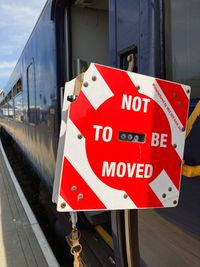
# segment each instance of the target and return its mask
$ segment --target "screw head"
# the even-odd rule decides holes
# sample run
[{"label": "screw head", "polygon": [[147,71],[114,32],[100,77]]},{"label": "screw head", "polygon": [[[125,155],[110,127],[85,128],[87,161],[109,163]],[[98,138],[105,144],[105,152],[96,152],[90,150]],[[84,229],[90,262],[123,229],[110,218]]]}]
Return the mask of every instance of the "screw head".
[{"label": "screw head", "polygon": [[162,198],[166,198],[166,194],[164,192],[162,195]]},{"label": "screw head", "polygon": [[79,138],[77,139],[82,139],[84,137],[80,134],[79,133],[77,137]]},{"label": "screw head", "polygon": [[88,87],[88,82],[84,82],[83,85],[84,87]]},{"label": "screw head", "polygon": [[173,147],[176,148],[177,148],[177,144],[174,144]]},{"label": "screw head", "polygon": [[180,106],[182,105],[182,101],[179,100],[178,103],[179,107]]},{"label": "screw head", "polygon": [[186,92],[189,94],[190,92],[190,90],[188,88]]},{"label": "screw head", "polygon": [[174,200],[173,203],[175,205],[177,205],[177,200]]},{"label": "screw head", "polygon": [[173,93],[173,97],[176,98],[177,97],[177,93]]},{"label": "screw head", "polygon": [[136,89],[139,90],[140,90],[140,85],[136,85]]},{"label": "screw head", "polygon": [[83,194],[81,193],[79,194],[78,195],[78,200],[84,199],[83,198]]},{"label": "screw head", "polygon": [[126,195],[125,193],[123,197],[125,198],[123,199],[125,199],[129,198],[128,197],[127,193]]},{"label": "screw head", "polygon": [[72,186],[71,190],[74,192],[77,190],[77,186]]},{"label": "screw head", "polygon": [[97,79],[97,78],[94,74],[92,77],[92,81],[96,81]]},{"label": "screw head", "polygon": [[182,132],[186,131],[185,130],[184,126],[182,129]]},{"label": "screw head", "polygon": [[172,187],[169,187],[168,190],[170,193],[172,191]]},{"label": "screw head", "polygon": [[64,202],[61,203],[61,207],[63,210],[66,206],[66,203]]}]

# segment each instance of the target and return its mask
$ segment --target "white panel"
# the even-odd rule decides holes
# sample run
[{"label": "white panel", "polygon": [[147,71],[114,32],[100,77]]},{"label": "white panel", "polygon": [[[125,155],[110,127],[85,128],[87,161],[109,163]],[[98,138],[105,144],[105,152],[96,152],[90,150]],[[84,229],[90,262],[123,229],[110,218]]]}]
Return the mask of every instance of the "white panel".
[{"label": "white panel", "polygon": [[[82,87],[82,91],[89,101],[94,108],[94,109],[98,109],[98,107],[108,99],[114,95],[96,68],[93,63],[92,63],[89,68],[86,72],[84,78],[83,86]],[[92,77],[96,77],[96,80],[94,81],[93,82]],[[86,88],[84,85],[86,82],[88,86]]]},{"label": "white panel", "polygon": [[178,203],[179,192],[173,183],[170,178],[165,171],[164,169],[157,178],[152,182],[149,185],[155,194],[159,199],[165,208],[166,207],[173,207],[177,205],[173,203],[173,201],[177,201],[177,203]]},{"label": "white panel", "polygon": [[101,182],[92,170],[87,157],[85,146],[85,138],[79,139],[78,140],[77,136],[80,132],[69,118],[67,125],[67,130],[65,148],[64,153],[66,157],[72,165],[98,197],[108,209],[121,209],[136,208],[136,206],[129,197],[125,200],[124,197],[125,191],[114,189]]}]

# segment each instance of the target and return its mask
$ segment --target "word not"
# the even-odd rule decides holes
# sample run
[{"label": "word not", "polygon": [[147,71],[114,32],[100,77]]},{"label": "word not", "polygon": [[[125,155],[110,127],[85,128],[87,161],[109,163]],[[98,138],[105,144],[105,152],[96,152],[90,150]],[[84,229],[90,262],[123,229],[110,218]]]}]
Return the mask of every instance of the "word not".
[{"label": "word not", "polygon": [[102,171],[102,177],[115,177],[122,178],[126,176],[126,177],[131,178],[151,178],[153,173],[153,166],[150,164],[132,163],[118,162],[120,163],[114,162],[109,162],[105,161],[103,162]]},{"label": "word not", "polygon": [[151,100],[148,98],[142,98],[138,96],[132,97],[134,96],[130,95],[123,94],[122,101],[121,109],[122,107],[122,109],[131,110],[131,109],[136,112],[143,111],[141,112],[147,113],[148,108],[148,104],[149,104]]}]

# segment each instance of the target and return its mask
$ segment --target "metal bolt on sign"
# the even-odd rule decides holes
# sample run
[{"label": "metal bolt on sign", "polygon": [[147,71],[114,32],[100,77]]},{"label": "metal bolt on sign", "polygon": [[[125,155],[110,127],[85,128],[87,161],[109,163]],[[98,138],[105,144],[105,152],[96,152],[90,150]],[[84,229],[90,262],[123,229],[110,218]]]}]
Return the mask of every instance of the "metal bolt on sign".
[{"label": "metal bolt on sign", "polygon": [[84,82],[83,85],[84,87],[88,87],[89,83],[88,85],[88,82]]},{"label": "metal bolt on sign", "polygon": [[96,81],[97,79],[97,77],[93,75],[92,77],[92,81]]},{"label": "metal bolt on sign", "polygon": [[77,137],[79,138],[77,139],[82,139],[84,137],[80,134],[79,133]]},{"label": "metal bolt on sign", "polygon": [[74,192],[77,190],[77,186],[72,186],[71,190]]},{"label": "metal bolt on sign", "polygon": [[182,105],[182,101],[178,101],[178,105],[181,106]]},{"label": "metal bolt on sign", "polygon": [[83,198],[83,194],[81,193],[79,194],[78,195],[78,200],[84,199]]},{"label": "metal bolt on sign", "polygon": [[66,206],[66,203],[64,202],[62,204],[61,202],[61,207],[63,210]]}]

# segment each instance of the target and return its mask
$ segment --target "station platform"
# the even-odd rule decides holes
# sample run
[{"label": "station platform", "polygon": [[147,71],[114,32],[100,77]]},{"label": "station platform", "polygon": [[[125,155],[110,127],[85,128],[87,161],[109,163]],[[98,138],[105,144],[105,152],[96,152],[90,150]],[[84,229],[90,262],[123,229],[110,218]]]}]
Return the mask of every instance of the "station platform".
[{"label": "station platform", "polygon": [[0,267],[10,267],[39,266],[43,267],[48,266],[57,267],[59,265],[43,233],[27,201],[10,166],[0,141]]}]

